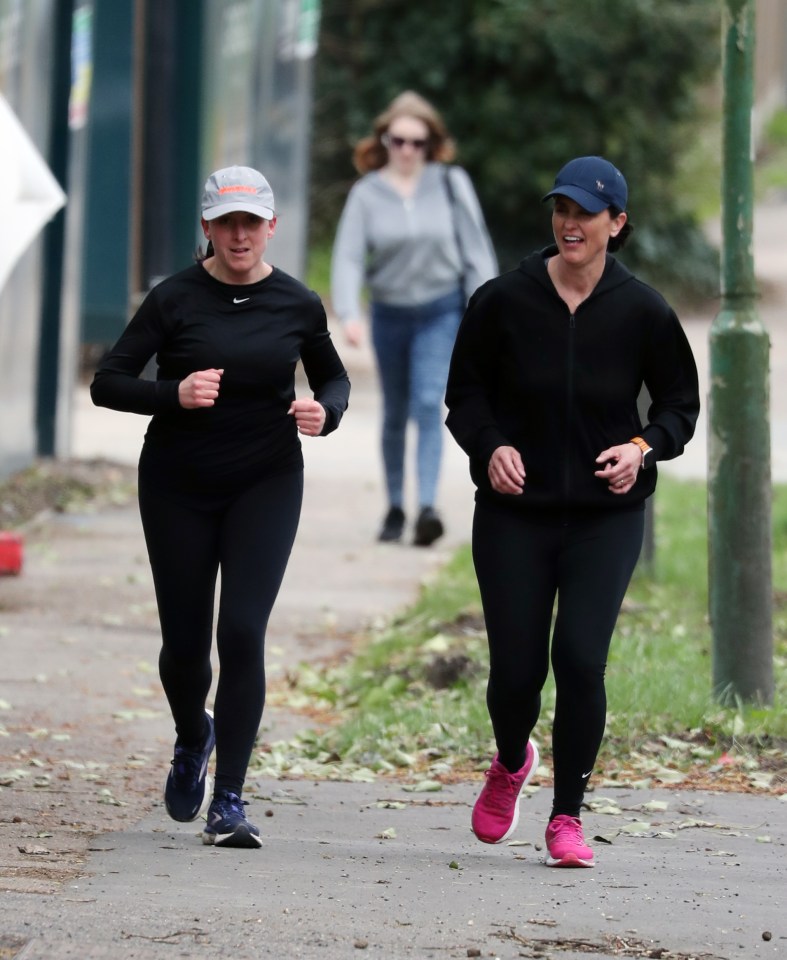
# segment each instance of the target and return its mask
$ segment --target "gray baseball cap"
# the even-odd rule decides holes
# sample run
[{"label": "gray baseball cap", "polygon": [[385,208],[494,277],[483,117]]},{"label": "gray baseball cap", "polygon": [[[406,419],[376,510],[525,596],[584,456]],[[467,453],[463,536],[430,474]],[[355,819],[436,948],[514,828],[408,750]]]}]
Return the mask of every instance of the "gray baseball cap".
[{"label": "gray baseball cap", "polygon": [[208,221],[233,212],[248,212],[268,220],[275,218],[273,192],[267,180],[258,170],[244,166],[231,166],[217,171],[210,175],[205,184],[201,205],[202,217]]}]

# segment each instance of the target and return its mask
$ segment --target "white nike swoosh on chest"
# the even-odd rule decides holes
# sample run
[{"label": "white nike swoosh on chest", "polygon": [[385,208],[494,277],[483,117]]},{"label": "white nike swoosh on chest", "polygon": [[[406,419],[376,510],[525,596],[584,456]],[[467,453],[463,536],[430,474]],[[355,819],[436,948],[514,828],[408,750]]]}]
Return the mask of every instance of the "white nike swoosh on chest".
[{"label": "white nike swoosh on chest", "polygon": [[245,298],[235,298],[233,299],[233,303],[238,304],[246,302],[250,300],[250,296]]}]

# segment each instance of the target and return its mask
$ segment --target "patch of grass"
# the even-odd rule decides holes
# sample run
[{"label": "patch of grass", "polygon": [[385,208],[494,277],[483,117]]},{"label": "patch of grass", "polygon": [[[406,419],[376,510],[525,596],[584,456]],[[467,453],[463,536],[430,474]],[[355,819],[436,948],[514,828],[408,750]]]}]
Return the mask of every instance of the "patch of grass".
[{"label": "patch of grass", "polygon": [[710,631],[707,618],[708,593],[707,532],[704,483],[681,483],[662,477],[654,503],[656,539],[654,569],[649,573],[638,569],[631,583],[618,623],[612,646],[608,671],[608,693],[611,735],[629,744],[648,734],[672,733],[703,727],[711,703]]},{"label": "patch of grass", "polygon": [[332,249],[330,242],[317,245],[311,245],[308,251],[306,277],[305,281],[307,286],[316,292],[326,305],[330,295],[330,270]]},{"label": "patch of grass", "polygon": [[684,212],[694,216],[702,223],[719,215],[721,203],[722,118],[720,105],[709,90],[703,114],[699,122],[686,131],[685,149],[679,158],[676,172],[675,195]]},{"label": "patch of grass", "polygon": [[[701,223],[719,216],[721,207],[722,153],[723,117],[720,104],[709,94],[704,116],[687,134],[685,151],[680,158],[676,174],[676,195],[687,207],[686,212],[694,215]],[[782,109],[776,112],[767,125],[754,167],[755,200],[762,202],[771,192],[787,190],[787,110]]]},{"label": "patch of grass", "polygon": [[782,108],[776,112],[769,122],[767,128],[767,138],[772,147],[779,147],[787,149],[787,109]]},{"label": "patch of grass", "polygon": [[[652,569],[639,568],[630,586],[613,640],[607,675],[609,722],[599,765],[610,775],[645,776],[654,764],[695,771],[730,753],[771,782],[761,767],[773,768],[775,785],[785,785],[784,745],[787,739],[787,613],[783,608],[787,590],[787,487],[777,488],[774,498],[775,665],[777,691],[774,706],[766,709],[741,704],[735,709],[721,707],[711,695],[711,634],[707,614],[707,549],[705,484],[662,477],[655,503],[656,552]],[[407,768],[435,775],[485,767],[494,746],[485,700],[488,659],[481,606],[468,547],[460,549],[411,609],[365,643],[353,660],[322,671],[311,669],[290,676],[287,690],[271,692],[292,705],[299,695],[313,709],[324,710],[332,719],[328,729],[311,733],[278,752],[279,773],[296,762],[309,764],[309,775],[319,775],[319,768],[379,772]],[[554,706],[554,687],[551,677],[544,691],[541,718],[535,734],[549,759],[550,728]]]},{"label": "patch of grass", "polygon": [[782,109],[774,114],[766,129],[765,142],[761,150],[755,170],[756,196],[760,199],[775,191],[782,191],[787,190],[787,110]]}]

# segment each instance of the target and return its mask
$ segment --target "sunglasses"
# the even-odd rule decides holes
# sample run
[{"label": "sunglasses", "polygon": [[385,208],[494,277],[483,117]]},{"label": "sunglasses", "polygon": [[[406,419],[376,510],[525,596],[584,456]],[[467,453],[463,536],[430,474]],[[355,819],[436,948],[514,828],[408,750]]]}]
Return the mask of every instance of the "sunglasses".
[{"label": "sunglasses", "polygon": [[428,140],[421,138],[407,138],[393,135],[385,134],[382,139],[383,144],[387,147],[392,147],[398,149],[402,149],[406,144],[412,147],[416,150],[422,150],[426,148]]}]

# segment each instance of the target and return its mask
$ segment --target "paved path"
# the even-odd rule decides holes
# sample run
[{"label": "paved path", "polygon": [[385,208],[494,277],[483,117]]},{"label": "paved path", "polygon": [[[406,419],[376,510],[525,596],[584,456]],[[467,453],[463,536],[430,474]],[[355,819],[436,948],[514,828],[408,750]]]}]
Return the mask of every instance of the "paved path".
[{"label": "paved path", "polygon": [[201,846],[194,826],[169,823],[160,808],[123,831],[96,838],[82,879],[68,883],[57,896],[5,896],[0,912],[3,932],[35,936],[23,960],[156,960],[174,958],[255,960],[273,958],[413,960],[469,957],[566,960],[661,957],[670,960],[781,960],[787,953],[783,895],[787,881],[784,828],[785,805],[772,798],[634,790],[613,791],[620,814],[584,817],[591,834],[611,836],[609,845],[594,840],[599,866],[587,871],[550,870],[541,863],[542,826],[549,810],[547,790],[524,802],[516,846],[483,846],[469,832],[472,785],[453,786],[434,796],[432,804],[416,801],[398,785],[292,782],[263,784],[254,803],[272,814],[262,821],[266,843],[259,851],[230,851]]},{"label": "paved path", "polygon": [[[82,750],[80,719],[147,703],[148,716],[119,730],[108,750],[137,757],[142,769],[129,773],[128,790],[156,782],[141,820],[116,811],[112,827],[91,841],[83,876],[37,887],[12,882],[10,868],[0,873],[0,956],[27,960],[203,958],[326,958],[538,957],[573,960],[589,956],[717,960],[779,958],[787,955],[783,894],[787,877],[787,804],[778,798],[689,792],[614,790],[617,812],[587,815],[586,826],[595,841],[599,865],[595,871],[549,871],[540,861],[549,790],[536,791],[525,803],[515,846],[487,847],[473,841],[468,814],[478,785],[459,783],[426,800],[397,785],[259,781],[249,790],[266,840],[262,851],[219,851],[199,845],[194,826],[171,823],[157,800],[172,733],[160,690],[139,691],[139,678],[156,656],[155,612],[134,505],[89,516],[55,518],[23,574],[40,600],[23,618],[0,605],[6,681],[0,693],[41,728],[73,721],[69,752]],[[449,442],[441,498],[449,533],[436,550],[380,545],[373,540],[383,510],[378,455],[378,401],[369,352],[344,352],[354,385],[351,409],[336,436],[306,442],[307,482],[302,527],[270,629],[269,662],[273,674],[295,661],[347,648],[366,626],[401,609],[469,532],[472,493],[462,454]],[[782,233],[785,209],[767,209],[757,218],[758,266],[773,288],[761,311],[773,341],[774,476],[787,480],[787,320]],[[143,426],[139,418],[93,409],[79,390],[73,453],[135,462]],[[685,319],[707,390],[707,334],[713,317],[711,313]],[[697,477],[706,475],[703,428],[674,473]],[[19,796],[11,785],[2,789],[0,825],[12,829]],[[110,592],[122,614],[114,618],[91,608],[91,588]],[[289,730],[293,719],[271,709],[265,716],[266,736],[275,739]],[[36,844],[35,830],[17,827],[24,843]],[[40,795],[57,797],[50,784]]]}]

